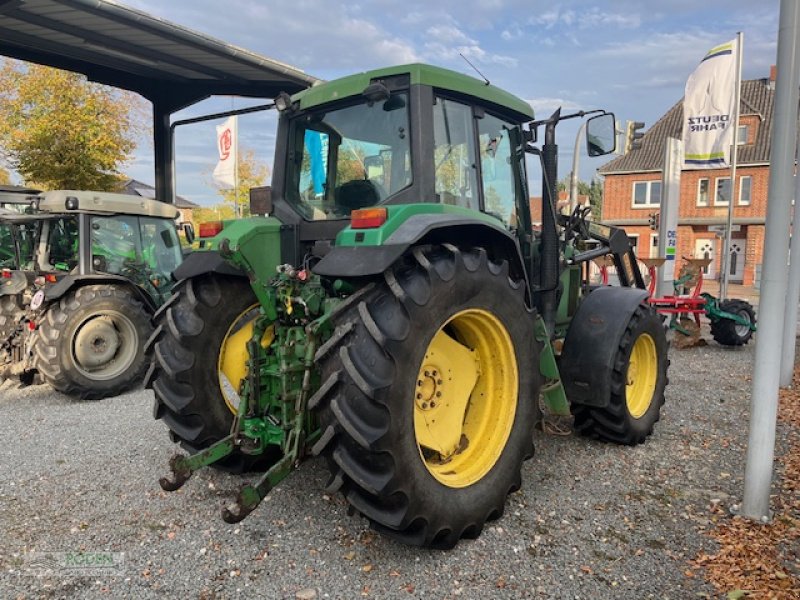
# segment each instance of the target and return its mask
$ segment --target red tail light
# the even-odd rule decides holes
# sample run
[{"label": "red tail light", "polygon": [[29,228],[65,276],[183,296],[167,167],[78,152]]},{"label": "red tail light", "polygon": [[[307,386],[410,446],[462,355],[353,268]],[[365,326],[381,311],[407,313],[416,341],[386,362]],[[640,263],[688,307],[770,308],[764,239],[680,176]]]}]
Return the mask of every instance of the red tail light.
[{"label": "red tail light", "polygon": [[354,229],[359,229],[376,228],[381,226],[387,221],[387,210],[384,206],[380,208],[370,208],[353,210],[351,214],[351,227]]},{"label": "red tail light", "polygon": [[199,238],[208,238],[213,237],[219,233],[223,230],[223,225],[222,221],[212,221],[199,224]]},{"label": "red tail light", "polygon": [[13,276],[12,275],[11,271],[7,269],[2,269],[4,270],[0,271],[0,276],[1,274],[2,278],[10,278]]}]

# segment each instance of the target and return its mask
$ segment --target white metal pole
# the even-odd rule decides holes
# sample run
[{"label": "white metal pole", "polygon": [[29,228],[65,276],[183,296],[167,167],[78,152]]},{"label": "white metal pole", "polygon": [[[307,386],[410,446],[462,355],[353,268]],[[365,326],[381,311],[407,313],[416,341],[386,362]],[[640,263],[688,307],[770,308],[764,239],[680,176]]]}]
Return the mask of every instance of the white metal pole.
[{"label": "white metal pole", "polygon": [[580,126],[576,135],[575,144],[573,154],[572,170],[570,176],[569,203],[569,210],[571,215],[577,204],[578,198],[578,174],[580,155],[580,140],[585,131],[586,125],[585,120]]},{"label": "white metal pole", "polygon": [[736,177],[738,153],[738,138],[741,92],[741,79],[743,48],[743,33],[738,31],[737,36],[736,74],[734,102],[734,109],[732,117],[733,135],[733,145],[731,151],[731,181],[724,241],[721,265],[723,270],[720,291],[720,299],[727,299],[729,281],[731,241],[734,208],[737,195]]},{"label": "white metal pole", "polygon": [[681,171],[683,163],[683,141],[669,136],[665,143],[664,169],[662,183],[662,193],[659,223],[658,256],[666,258],[666,262],[657,269],[657,280],[656,295],[663,296],[674,293],[675,265],[677,257],[677,240],[680,200],[680,193]]},{"label": "white metal pole", "polygon": [[788,228],[796,141],[800,75],[798,67],[798,45],[800,29],[800,6],[796,0],[781,0],[777,56],[777,75],[770,155],[770,166],[761,295],[759,307],[760,320],[756,346],[750,409],[750,421],[743,501],[740,513],[751,518],[765,520],[770,519],[769,502],[773,468],[783,318],[787,287],[787,263],[789,239]]},{"label": "white metal pole", "polygon": [[[798,212],[797,203],[800,196],[800,177],[795,175],[794,197],[795,201],[793,209],[789,275],[785,307],[783,337],[780,372],[780,387],[790,387],[792,383],[792,377],[794,368],[798,315],[798,304],[800,300],[800,234],[797,229],[800,225],[800,216]],[[800,165],[800,143],[798,143],[797,152],[797,161]]]}]

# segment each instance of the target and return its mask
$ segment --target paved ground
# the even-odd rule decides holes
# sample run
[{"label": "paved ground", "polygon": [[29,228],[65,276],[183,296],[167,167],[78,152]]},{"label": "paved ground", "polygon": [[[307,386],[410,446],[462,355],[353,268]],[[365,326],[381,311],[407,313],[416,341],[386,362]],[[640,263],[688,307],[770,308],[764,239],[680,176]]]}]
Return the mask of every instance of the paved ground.
[{"label": "paved ground", "polygon": [[[8,381],[0,389],[0,598],[224,598],[251,597],[388,598],[692,598],[712,590],[697,577],[686,577],[687,559],[714,548],[700,530],[707,525],[712,503],[732,504],[740,498],[753,346],[731,351],[711,342],[710,346],[671,352],[672,364],[668,399],[654,437],[638,448],[623,448],[573,437],[536,436],[537,454],[524,468],[522,489],[509,498],[505,516],[487,528],[478,540],[462,542],[449,553],[404,547],[371,532],[364,521],[347,516],[344,502],[321,491],[327,474],[322,461],[312,460],[285,481],[253,515],[237,526],[228,526],[219,519],[220,504],[233,495],[243,478],[206,470],[173,495],[162,492],[156,483],[174,449],[162,424],[151,419],[152,392],[140,391],[97,402],[74,402],[41,386],[18,389]],[[83,577],[74,568],[38,578],[33,560],[39,552],[102,551],[125,553],[116,574]]]}]

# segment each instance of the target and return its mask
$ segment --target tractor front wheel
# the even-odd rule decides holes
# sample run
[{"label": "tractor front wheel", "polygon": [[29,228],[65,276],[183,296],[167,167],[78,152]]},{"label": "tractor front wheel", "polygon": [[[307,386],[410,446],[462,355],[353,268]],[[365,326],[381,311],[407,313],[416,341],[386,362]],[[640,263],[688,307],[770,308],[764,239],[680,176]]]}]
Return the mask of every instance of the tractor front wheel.
[{"label": "tractor front wheel", "polygon": [[720,301],[719,306],[720,310],[736,315],[745,320],[748,324],[739,324],[729,319],[721,318],[711,322],[711,330],[712,336],[719,344],[727,346],[740,346],[748,343],[752,336],[753,332],[749,325],[750,323],[754,324],[756,320],[755,312],[751,304],[743,300],[735,299]]},{"label": "tractor front wheel", "polygon": [[330,488],[341,490],[352,507],[370,520],[373,527],[407,544],[451,548],[462,537],[478,537],[486,521],[501,516],[508,494],[520,487],[521,462],[533,453],[532,432],[539,389],[538,365],[540,348],[533,335],[533,313],[526,307],[524,281],[510,279],[507,264],[490,261],[484,249],[462,250],[449,245],[419,248],[388,271],[355,301],[346,302],[334,319],[336,328],[330,340],[318,351],[323,382],[310,404],[319,409],[323,434],[314,451],[326,453],[332,473]]},{"label": "tractor front wheel", "polygon": [[130,290],[118,286],[100,285],[88,285],[79,288],[51,305],[39,326],[34,346],[34,366],[45,381],[58,391],[85,399],[97,399],[116,395],[141,382],[146,366],[143,346],[152,332],[150,312]]},{"label": "tractor front wheel", "polygon": [[601,407],[573,404],[572,408],[575,418],[575,429],[583,435],[621,444],[634,445],[642,443],[652,433],[655,423],[659,420],[667,378],[668,357],[666,337],[661,317],[650,307],[641,303],[631,315],[626,328],[618,339],[608,339],[609,343],[617,344],[611,373],[608,405]]}]

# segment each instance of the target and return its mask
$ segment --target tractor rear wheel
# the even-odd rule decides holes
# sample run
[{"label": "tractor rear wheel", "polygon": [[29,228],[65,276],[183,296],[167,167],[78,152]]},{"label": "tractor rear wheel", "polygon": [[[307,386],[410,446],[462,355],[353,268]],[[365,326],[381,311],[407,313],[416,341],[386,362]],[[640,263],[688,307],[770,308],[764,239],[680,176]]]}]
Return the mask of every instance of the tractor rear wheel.
[{"label": "tractor rear wheel", "polygon": [[4,378],[3,373],[8,369],[15,360],[12,340],[19,327],[19,322],[24,314],[21,304],[21,296],[18,294],[0,296],[0,383]]},{"label": "tractor rear wheel", "polygon": [[[751,328],[747,325],[740,325],[729,319],[721,318],[711,322],[711,332],[715,341],[722,345],[731,346],[740,346],[748,343],[752,336],[753,332]],[[719,302],[719,308],[723,311],[737,315],[745,320],[749,323],[756,323],[756,317],[755,312],[751,304],[743,300],[735,299],[730,299]]]},{"label": "tractor rear wheel", "polygon": [[[224,276],[211,273],[180,281],[175,287],[172,298],[155,314],[156,332],[148,345],[148,352],[152,354],[152,363],[146,379],[146,387],[152,388],[155,394],[154,417],[163,420],[169,429],[171,438],[191,454],[205,448],[229,434],[237,408],[240,383],[246,374],[247,344],[251,336],[254,321],[259,312],[259,305],[247,280],[241,277]],[[253,468],[264,462],[264,456],[252,456],[236,453],[213,465],[229,471],[239,472]]]},{"label": "tractor rear wheel", "polygon": [[572,408],[575,418],[575,429],[583,435],[621,444],[632,445],[643,443],[652,432],[655,424],[659,420],[667,379],[667,369],[669,362],[667,355],[668,346],[661,317],[650,307],[643,304],[638,306],[632,315],[625,330],[619,339],[609,341],[618,345],[612,368],[610,387],[610,399],[607,406],[601,407],[573,404]]},{"label": "tractor rear wheel", "polygon": [[143,346],[152,332],[150,312],[131,291],[123,287],[107,285],[86,285],[60,299],[48,308],[37,330],[34,346],[34,366],[46,383],[60,392],[86,399],[98,399],[116,395],[140,382],[147,366]]},{"label": "tractor rear wheel", "polygon": [[491,262],[483,249],[463,250],[450,245],[417,248],[354,301],[346,302],[333,318],[337,329],[316,355],[321,364],[322,384],[309,405],[319,410],[323,434],[314,451],[326,454],[332,474],[329,489],[340,489],[354,509],[368,518],[374,528],[408,544],[445,548],[453,547],[461,537],[478,537],[486,521],[501,516],[508,494],[520,487],[522,461],[533,454],[532,433],[540,382],[538,372],[540,346],[533,336],[533,313],[526,307],[524,281],[510,279],[507,264]]}]

